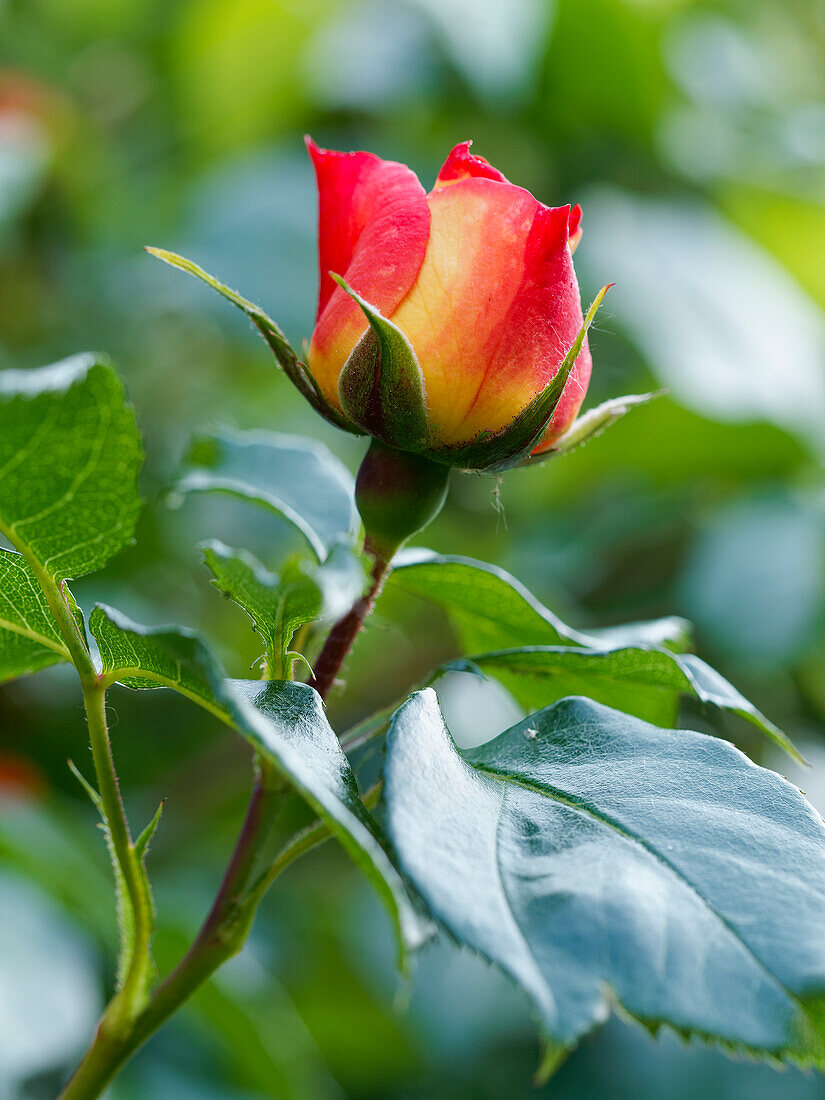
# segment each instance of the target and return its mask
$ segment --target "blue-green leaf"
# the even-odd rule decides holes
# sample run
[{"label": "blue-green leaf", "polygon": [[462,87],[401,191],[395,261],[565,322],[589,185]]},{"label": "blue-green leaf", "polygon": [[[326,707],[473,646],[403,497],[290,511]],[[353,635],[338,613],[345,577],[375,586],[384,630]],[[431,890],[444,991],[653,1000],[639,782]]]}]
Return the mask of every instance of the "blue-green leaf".
[{"label": "blue-green leaf", "polygon": [[674,726],[677,718],[679,696],[686,695],[734,714],[757,727],[797,761],[805,763],[789,738],[715,670],[694,655],[674,653],[662,648],[638,646],[606,649],[542,646],[531,646],[482,654],[445,664],[440,671],[470,671],[489,672],[502,682],[527,711],[536,710],[569,695],[582,695],[660,725]]},{"label": "blue-green leaf", "polygon": [[531,716],[486,745],[459,755],[445,726],[432,690],[413,695],[395,715],[390,729],[385,777],[388,831],[401,865],[437,918],[459,939],[501,966],[532,998],[547,1036],[557,1046],[570,1047],[606,1018],[615,1004],[654,1031],[663,1026],[752,1055],[822,1067],[825,1060],[825,825],[797,789],[774,773],[756,766],[725,741],[692,732],[664,730],[586,699],[569,698]]},{"label": "blue-green leaf", "polygon": [[324,445],[301,437],[258,431],[232,433],[224,432],[200,437],[195,443],[192,456],[196,466],[177,483],[176,490],[184,495],[196,492],[221,492],[249,501],[283,516],[301,532],[319,561],[324,561],[337,541],[352,542],[360,525],[354,501],[354,481],[347,469]]},{"label": "blue-green leaf", "polygon": [[308,685],[289,682],[230,681],[233,718],[239,731],[286,777],[327,825],[372,884],[394,919],[399,940],[399,961],[403,965],[408,951],[419,947],[428,933],[426,926],[411,904],[399,873],[395,869],[380,842],[377,825],[359,797],[356,779],[334,732],[328,723],[320,696]]},{"label": "blue-green leaf", "polygon": [[336,736],[326,718],[320,696],[307,685],[286,681],[227,680],[204,644],[194,634],[177,627],[145,628],[113,610],[97,605],[90,617],[90,630],[97,641],[104,670],[109,679],[137,689],[167,687],[176,690],[231,725],[274,765],[326,824],[374,886],[394,919],[401,957],[420,944],[426,928],[412,907],[401,879],[381,845],[377,824],[359,797],[356,779]]}]

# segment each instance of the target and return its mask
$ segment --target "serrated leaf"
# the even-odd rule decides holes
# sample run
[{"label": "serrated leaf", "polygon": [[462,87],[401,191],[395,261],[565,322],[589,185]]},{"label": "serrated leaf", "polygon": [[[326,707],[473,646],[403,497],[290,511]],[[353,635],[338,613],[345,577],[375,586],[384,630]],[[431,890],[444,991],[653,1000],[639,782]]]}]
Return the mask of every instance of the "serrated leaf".
[{"label": "serrated leaf", "polygon": [[17,633],[0,629],[0,684],[23,676],[29,675],[68,659],[28,638]]},{"label": "serrated leaf", "polygon": [[689,642],[689,624],[681,618],[673,617],[584,632],[567,626],[512,575],[494,565],[463,557],[437,554],[428,550],[416,548],[402,552],[395,558],[387,586],[413,593],[445,607],[456,630],[463,650],[468,653],[532,645],[554,645],[565,643],[599,649],[633,644],[662,645],[675,650],[683,650]]},{"label": "serrated leaf", "polygon": [[394,919],[402,954],[417,947],[426,931],[406,895],[401,879],[381,846],[377,824],[358,796],[357,782],[336,736],[326,719],[320,696],[309,686],[287,681],[231,681],[224,678],[219,665],[196,635],[177,627],[149,629],[132,622],[118,612],[98,604],[89,618],[90,631],[98,643],[104,670],[112,680],[136,688],[169,687],[185,695],[225,721],[267,757],[329,827],[378,892]]},{"label": "serrated leaf", "polygon": [[141,505],[136,481],[143,457],[133,411],[125,402],[123,386],[109,362],[102,357],[86,354],[32,371],[8,370],[0,373],[0,534],[55,581],[79,577],[98,569],[131,540]]},{"label": "serrated leaf", "polygon": [[421,945],[427,933],[426,926],[413,908],[401,879],[380,843],[377,825],[359,797],[356,779],[335,734],[327,721],[320,695],[307,685],[293,682],[229,681],[226,686],[232,700],[230,706],[237,728],[292,784],[327,825],[372,884],[394,918],[398,936],[400,961],[403,965],[407,952]]},{"label": "serrated leaf", "polygon": [[203,642],[194,632],[175,626],[149,628],[134,622],[117,610],[102,604],[97,604],[89,617],[89,629],[99,648],[102,674],[110,681],[135,689],[171,688],[226,720],[227,712],[220,700],[222,673]]},{"label": "serrated leaf", "polygon": [[755,1056],[821,1066],[825,1060],[825,825],[797,789],[774,773],[756,766],[725,741],[693,732],[664,730],[586,699],[566,699],[531,716],[486,745],[459,755],[445,726],[432,690],[414,694],[393,717],[384,777],[388,830],[402,869],[452,934],[496,963],[531,996],[550,1040],[568,1048],[606,1019],[614,1003],[655,1032],[661,1025]]},{"label": "serrated leaf", "polygon": [[176,485],[176,490],[184,495],[196,492],[221,492],[252,502],[283,516],[301,532],[319,561],[324,561],[335,543],[354,540],[360,524],[354,501],[354,481],[346,467],[322,444],[299,437],[259,431],[218,433],[200,437],[195,443],[193,454],[198,467],[185,475]]},{"label": "serrated leaf", "polygon": [[290,652],[290,645],[297,630],[304,625],[318,620],[337,619],[363,591],[365,576],[358,558],[342,544],[335,547],[321,566],[299,560],[287,563],[280,577],[268,570],[249,552],[230,548],[217,540],[203,545],[204,560],[214,577],[213,583],[223,594],[236,603],[249,615],[254,628],[264,639],[269,678],[290,679],[292,661],[302,655]]},{"label": "serrated leaf", "polygon": [[[45,596],[31,568],[21,554],[0,548],[0,682],[37,671],[56,663],[70,660],[70,654],[57,627]],[[82,617],[65,585],[63,585],[64,596],[73,612],[82,633]]]},{"label": "serrated leaf", "polygon": [[298,628],[317,619],[322,609],[322,594],[314,579],[297,569],[290,578],[282,578],[270,572],[251,554],[243,550],[234,550],[215,540],[203,547],[204,560],[214,577],[213,584],[248,613],[255,630],[264,638],[267,666],[271,679],[290,679],[292,659],[289,649],[293,636]]},{"label": "serrated leaf", "polygon": [[581,695],[659,725],[672,726],[677,720],[679,696],[687,695],[736,715],[755,726],[799,762],[805,762],[788,737],[770,721],[723,677],[698,657],[676,654],[666,649],[638,646],[599,650],[579,648],[531,646],[482,654],[443,665],[441,671],[478,671],[492,674],[505,685],[526,710],[533,711],[571,695]]}]

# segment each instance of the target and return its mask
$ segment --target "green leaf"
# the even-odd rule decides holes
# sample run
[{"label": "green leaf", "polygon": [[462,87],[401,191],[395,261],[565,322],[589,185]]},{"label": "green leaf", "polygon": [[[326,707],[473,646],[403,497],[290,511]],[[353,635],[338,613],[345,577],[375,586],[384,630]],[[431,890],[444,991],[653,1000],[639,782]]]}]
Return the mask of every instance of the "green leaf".
[{"label": "green leaf", "polygon": [[609,648],[630,644],[661,645],[678,650],[684,649],[689,640],[689,623],[676,617],[584,632],[566,625],[510,574],[496,566],[465,557],[442,555],[416,548],[400,553],[394,561],[387,586],[412,593],[445,607],[457,632],[463,651],[468,653],[532,645],[554,645],[565,643],[593,648]]},{"label": "green leaf", "polygon": [[234,550],[217,541],[205,545],[203,550],[205,563],[213,574],[215,587],[247,612],[256,631],[261,634],[265,645],[267,666],[272,679],[288,679],[291,675],[292,658],[288,655],[290,644],[297,628],[318,618],[322,605],[321,592],[314,580],[296,568],[291,579],[283,579],[265,569],[254,556],[243,550]]},{"label": "green leaf", "polygon": [[198,278],[244,312],[263,336],[284,372],[306,400],[327,420],[343,430],[357,434],[361,434],[324,399],[319,388],[307,366],[299,360],[282,330],[262,309],[235,291],[220,282],[194,262],[174,253],[159,248],[147,247],[146,251],[170,265]]},{"label": "green leaf", "polygon": [[270,572],[249,552],[228,547],[217,540],[203,545],[204,560],[213,575],[215,587],[247,612],[255,629],[264,639],[267,664],[272,679],[290,679],[293,655],[289,652],[294,634],[301,626],[319,620],[339,618],[363,591],[365,578],[359,559],[343,545],[335,546],[324,564],[314,565],[299,560],[287,563],[280,577]]},{"label": "green leaf", "polygon": [[89,629],[98,646],[103,673],[110,683],[118,682],[126,687],[141,689],[171,688],[209,710],[223,720],[227,720],[227,711],[220,699],[222,673],[205,645],[194,632],[175,626],[148,628],[132,621],[116,609],[97,603],[89,618]]},{"label": "green leaf", "polygon": [[290,682],[230,681],[227,686],[233,718],[238,729],[292,784],[329,828],[372,884],[394,918],[399,944],[399,961],[403,965],[408,951],[420,946],[427,934],[427,928],[411,904],[402,881],[383,848],[375,821],[360,799],[356,779],[335,734],[327,720],[320,696],[308,685]]},{"label": "green leaf", "polygon": [[202,642],[191,632],[175,627],[151,629],[136,624],[112,609],[97,605],[90,616],[90,630],[98,644],[104,671],[110,679],[134,688],[170,687],[197,703],[233,727],[260,752],[265,755],[327,825],[379,893],[394,920],[402,955],[418,946],[427,930],[409,901],[401,879],[381,846],[377,824],[359,798],[356,778],[326,717],[320,697],[310,686],[287,681],[232,681],[224,679],[221,669]]},{"label": "green leaf", "polygon": [[107,359],[87,354],[31,371],[8,370],[0,373],[0,533],[27,558],[31,565],[58,582],[95,571],[131,541],[141,505],[136,478],[144,458],[132,408],[126,404],[122,384]]},{"label": "green leaf", "polygon": [[0,683],[36,671],[58,662],[70,660],[69,653],[54,621],[45,596],[32,571],[21,554],[0,548]]},{"label": "green leaf", "polygon": [[360,524],[354,501],[354,481],[346,467],[322,444],[294,436],[256,431],[233,433],[218,433],[200,437],[193,446],[193,461],[199,466],[177,482],[176,491],[185,495],[197,492],[221,492],[258,504],[284,517],[302,533],[319,561],[324,561],[337,541],[353,542]]},{"label": "green leaf", "polygon": [[0,629],[0,684],[41,670],[69,658],[43,646],[34,641],[18,633]]},{"label": "green leaf", "polygon": [[527,711],[536,710],[569,695],[581,695],[660,725],[675,726],[680,695],[690,695],[702,702],[735,714],[758,728],[800,763],[804,760],[788,737],[747,700],[726,680],[702,660],[692,655],[679,655],[665,649],[640,646],[598,650],[566,647],[532,646],[483,654],[446,664],[440,671],[475,671],[492,674],[505,685]]},{"label": "green leaf", "polygon": [[370,326],[350,354],[339,375],[339,396],[344,413],[361,428],[390,446],[402,449],[416,449],[424,445],[428,430],[428,423],[424,377],[414,350],[404,333],[373,306],[349,287],[341,276],[331,273],[333,279],[360,306]]},{"label": "green leaf", "polygon": [[822,1067],[825,1058],[825,825],[798,790],[774,773],[758,767],[726,742],[694,732],[663,730],[589,700],[569,698],[531,716],[486,745],[459,755],[446,729],[432,690],[412,695],[392,720],[385,773],[388,830],[402,869],[449,932],[502,967],[532,998],[550,1041],[569,1048],[607,1017],[614,1004],[655,1032],[663,1026],[752,1055]]}]

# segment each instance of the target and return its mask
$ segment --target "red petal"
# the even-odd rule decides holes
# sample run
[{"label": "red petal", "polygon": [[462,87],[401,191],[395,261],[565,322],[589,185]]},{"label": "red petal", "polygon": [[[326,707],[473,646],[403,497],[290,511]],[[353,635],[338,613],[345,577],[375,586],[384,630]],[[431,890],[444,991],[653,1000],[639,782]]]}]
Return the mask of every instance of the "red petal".
[{"label": "red petal", "polygon": [[569,237],[573,237],[579,232],[582,214],[580,204],[576,204],[571,207],[568,220],[568,233]]},{"label": "red petal", "polygon": [[[583,324],[580,296],[568,243],[570,207],[548,208],[537,205],[538,209],[526,243],[523,276],[509,308],[499,327],[497,346],[464,427],[480,431],[501,407],[512,409],[514,414],[546,386],[554,376]],[[547,432],[553,439],[566,428],[575,416],[586,394],[592,363],[586,341],[570,375]]]},{"label": "red petal", "polygon": [[448,156],[438,175],[433,190],[438,190],[447,185],[469,178],[485,178],[508,184],[507,178],[484,158],[470,153],[471,141],[465,141],[455,146]]},{"label": "red petal", "polygon": [[[327,274],[332,271],[345,277],[351,286],[383,312],[394,307],[412,284],[423,259],[429,228],[429,217],[424,190],[413,171],[404,164],[388,161],[366,152],[344,153],[321,149],[307,136],[306,145],[316,171],[319,194],[319,262],[321,275],[317,316],[321,314],[337,286]],[[353,270],[360,256],[363,270],[372,269],[373,276],[368,285],[358,281]],[[376,268],[380,262],[381,276],[376,278]]]},{"label": "red petal", "polygon": [[568,228],[569,246],[572,254],[574,253],[581,239],[582,231],[580,223],[582,211],[580,206],[577,204],[571,208],[568,224]]},{"label": "red petal", "polygon": [[344,153],[321,149],[307,137],[306,144],[316,172],[319,194],[319,252],[320,280],[316,326],[312,341],[311,367],[328,400],[337,405],[337,377],[345,359],[367,324],[357,304],[330,279],[330,271],[345,277],[349,285],[383,313],[389,316],[413,285],[425,256],[431,221],[424,191],[414,172],[405,165],[364,152]]}]

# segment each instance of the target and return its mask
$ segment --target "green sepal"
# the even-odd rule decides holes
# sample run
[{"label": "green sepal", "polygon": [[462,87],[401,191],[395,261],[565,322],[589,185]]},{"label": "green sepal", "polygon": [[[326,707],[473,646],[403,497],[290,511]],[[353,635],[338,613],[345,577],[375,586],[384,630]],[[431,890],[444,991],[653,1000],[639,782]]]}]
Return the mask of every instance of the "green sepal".
[{"label": "green sepal", "polygon": [[540,453],[528,455],[521,463],[522,466],[533,465],[544,461],[556,455],[567,453],[601,434],[634,408],[648,403],[664,395],[667,390],[660,390],[642,394],[631,394],[609,400],[588,411],[574,421],[572,425],[546,450]]},{"label": "green sepal", "polygon": [[357,293],[338,275],[331,273],[332,278],[359,306],[369,322],[369,327],[353,349],[339,376],[339,399],[345,414],[372,436],[393,447],[410,450],[420,450],[425,444],[428,426],[424,377],[413,347],[402,331]]},{"label": "green sepal", "polygon": [[287,377],[316,411],[334,426],[357,435],[363,434],[360,430],[348,421],[326,401],[307,366],[298,357],[280,327],[259,307],[226,285],[221,283],[197,264],[175,253],[159,248],[147,246],[146,251],[170,265],[198,278],[242,310],[249,318],[265,339]]},{"label": "green sepal", "polygon": [[482,432],[468,443],[457,447],[437,448],[427,452],[433,460],[466,469],[499,472],[523,463],[541,439],[558,405],[596,313],[611,283],[601,289],[589,307],[581,328],[555,375],[543,390],[500,432]]}]

